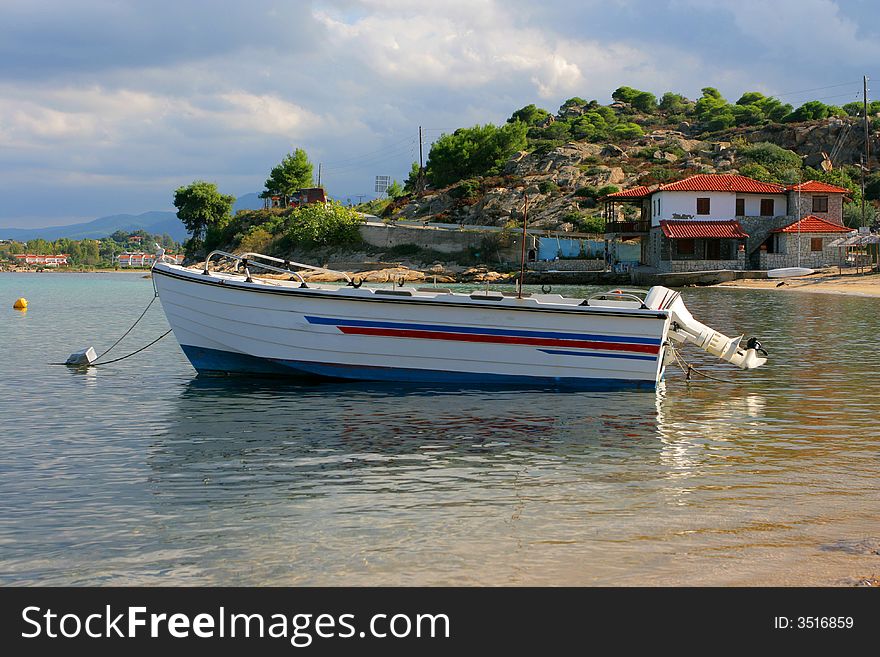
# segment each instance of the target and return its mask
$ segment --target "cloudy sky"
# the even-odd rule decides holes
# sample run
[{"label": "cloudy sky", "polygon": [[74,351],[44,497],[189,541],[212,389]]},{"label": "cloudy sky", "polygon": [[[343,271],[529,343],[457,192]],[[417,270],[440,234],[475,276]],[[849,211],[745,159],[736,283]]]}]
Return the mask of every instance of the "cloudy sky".
[{"label": "cloudy sky", "polygon": [[336,197],[371,193],[376,175],[390,175],[402,181],[418,154],[418,126],[424,126],[428,141],[462,126],[503,121],[515,110],[531,102],[553,111],[572,95],[607,103],[614,88],[625,84],[660,95],[669,89],[696,98],[702,86],[716,86],[732,101],[748,89],[776,95],[795,106],[814,97],[841,104],[860,98],[862,74],[877,79],[871,98],[880,98],[880,7],[875,0],[441,0],[344,0],[340,2],[140,0],[0,0],[0,226],[34,227],[77,222],[109,214],[171,209],[172,190],[199,178],[217,183],[223,192],[238,195],[261,190],[270,168],[295,147],[304,147],[315,164],[323,163],[322,182]]}]

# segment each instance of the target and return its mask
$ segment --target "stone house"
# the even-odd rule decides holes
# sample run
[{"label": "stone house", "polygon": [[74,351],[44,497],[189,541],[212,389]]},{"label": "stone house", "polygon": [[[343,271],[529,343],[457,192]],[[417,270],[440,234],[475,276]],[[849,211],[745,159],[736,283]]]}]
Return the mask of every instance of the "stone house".
[{"label": "stone house", "polygon": [[829,220],[813,215],[809,215],[784,227],[773,229],[769,238],[760,247],[760,269],[769,269],[792,267],[801,267],[816,268],[838,264],[839,255],[836,248],[830,243],[845,234],[850,233],[850,229]]},{"label": "stone house", "polygon": [[639,241],[641,246],[638,264],[663,272],[761,268],[761,254],[771,248],[768,243],[776,229],[786,228],[805,214],[811,214],[820,220],[842,226],[843,197],[849,190],[816,181],[810,181],[790,187],[764,182],[733,174],[699,174],[664,185],[642,186],[605,196],[606,240],[612,262],[621,260],[616,255],[616,246],[626,241]]}]

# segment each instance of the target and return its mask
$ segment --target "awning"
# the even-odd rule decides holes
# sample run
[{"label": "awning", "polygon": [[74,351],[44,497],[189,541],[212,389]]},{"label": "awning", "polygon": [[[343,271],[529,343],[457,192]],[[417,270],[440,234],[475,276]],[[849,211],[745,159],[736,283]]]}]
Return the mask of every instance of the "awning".
[{"label": "awning", "polygon": [[666,238],[675,239],[712,238],[729,239],[747,239],[748,235],[737,221],[733,220],[723,221],[686,221],[660,220],[660,226]]}]

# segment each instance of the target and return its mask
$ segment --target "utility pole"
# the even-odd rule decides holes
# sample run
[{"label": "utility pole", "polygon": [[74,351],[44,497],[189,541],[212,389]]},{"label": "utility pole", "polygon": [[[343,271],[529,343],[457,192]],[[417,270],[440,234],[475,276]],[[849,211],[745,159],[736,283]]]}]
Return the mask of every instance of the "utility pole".
[{"label": "utility pole", "polygon": [[415,187],[415,192],[423,192],[425,188],[425,174],[423,156],[423,141],[424,139],[422,126],[419,126],[419,172]]},{"label": "utility pole", "polygon": [[321,187],[321,185],[322,163],[319,163],[318,174],[317,183],[317,187]]},{"label": "utility pole", "polygon": [[861,219],[860,226],[866,226],[865,185],[865,169],[867,168],[870,155],[870,140],[867,98],[867,82],[868,78],[865,74],[863,77],[863,107],[864,121],[865,143],[865,152],[860,170],[861,176]]},{"label": "utility pole", "polygon": [[524,192],[523,226],[521,250],[521,266],[520,275],[518,283],[518,291],[517,298],[522,299],[526,254],[527,227],[528,219],[528,196],[527,192]]}]

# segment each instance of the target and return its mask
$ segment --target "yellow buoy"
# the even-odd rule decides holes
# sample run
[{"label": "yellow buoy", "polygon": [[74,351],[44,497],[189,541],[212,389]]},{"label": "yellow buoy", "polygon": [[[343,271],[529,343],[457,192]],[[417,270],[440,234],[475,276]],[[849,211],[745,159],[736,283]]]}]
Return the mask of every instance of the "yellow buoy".
[{"label": "yellow buoy", "polygon": [[19,310],[26,310],[28,306],[28,301],[23,297],[16,300],[13,305],[13,308]]}]

